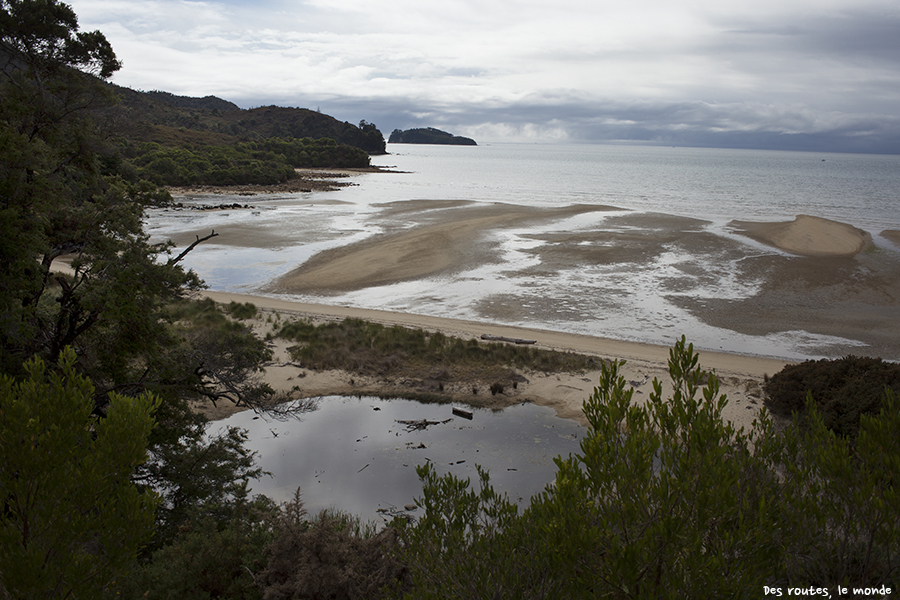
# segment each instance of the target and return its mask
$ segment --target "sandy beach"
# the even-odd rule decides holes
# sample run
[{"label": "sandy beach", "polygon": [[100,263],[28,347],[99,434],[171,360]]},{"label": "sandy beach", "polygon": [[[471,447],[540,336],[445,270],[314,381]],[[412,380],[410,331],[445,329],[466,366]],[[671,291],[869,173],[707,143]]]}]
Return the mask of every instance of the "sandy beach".
[{"label": "sandy beach", "polygon": [[[900,258],[896,248],[875,247],[869,233],[847,224],[803,214],[788,222],[730,222],[729,231],[772,249],[755,251],[746,244],[710,231],[705,220],[657,213],[634,213],[600,205],[573,205],[563,208],[539,208],[493,203],[403,201],[383,205],[377,223],[383,233],[319,253],[259,290],[268,295],[312,295],[324,298],[380,286],[437,277],[445,277],[505,261],[498,239],[513,228],[536,226],[526,239],[534,244],[519,253],[533,259],[533,265],[502,275],[541,280],[581,266],[603,269],[646,264],[668,254],[709,257],[721,270],[725,264],[736,285],[757,285],[755,294],[735,299],[695,295],[696,284],[722,277],[722,271],[710,271],[709,263],[685,260],[673,266],[685,276],[668,278],[658,293],[705,324],[754,337],[795,331],[856,341],[850,344],[818,348],[812,339],[808,353],[830,356],[858,354],[900,361]],[[522,322],[521,297],[498,295],[474,306],[479,318],[489,322]],[[603,227],[573,232],[542,232],[540,226],[571,215],[604,214]],[[531,296],[529,314],[539,321],[553,321],[567,310],[556,297]],[[253,232],[235,227],[228,232],[232,245],[249,244]],[[280,243],[273,232],[271,240],[256,238],[258,244]],[[755,348],[745,353],[765,355],[765,348]],[[691,338],[691,330],[677,331],[672,339],[684,334]]]},{"label": "sandy beach", "polygon": [[[206,291],[202,293],[220,304],[252,302],[260,312],[250,323],[260,336],[271,330],[270,316],[277,314],[281,322],[297,319],[318,323],[353,317],[383,324],[419,328],[465,339],[480,339],[483,334],[512,338],[535,340],[537,348],[573,352],[627,361],[621,372],[636,391],[635,398],[639,401],[648,399],[654,377],[663,382],[666,394],[670,391],[666,366],[670,348],[566,333],[428,316],[346,307],[299,303],[262,296]],[[573,419],[586,424],[581,405],[591,394],[598,381],[599,371],[580,373],[524,373],[525,382],[494,397],[484,392],[479,398],[471,396],[471,382],[459,382],[467,391],[456,394],[456,401],[482,406],[501,407],[528,401],[553,408],[560,417]],[[337,371],[315,372],[292,364],[286,349],[291,343],[276,338],[270,343],[276,357],[266,367],[264,378],[275,390],[293,391],[295,397],[317,397],[331,395],[391,394],[401,397],[409,384]],[[730,400],[725,416],[737,425],[749,427],[762,407],[761,385],[764,377],[780,370],[786,363],[778,360],[702,351],[699,362],[706,369],[714,369],[721,381],[723,391]],[[210,418],[222,418],[236,411],[232,406],[221,405],[203,409]]]}]

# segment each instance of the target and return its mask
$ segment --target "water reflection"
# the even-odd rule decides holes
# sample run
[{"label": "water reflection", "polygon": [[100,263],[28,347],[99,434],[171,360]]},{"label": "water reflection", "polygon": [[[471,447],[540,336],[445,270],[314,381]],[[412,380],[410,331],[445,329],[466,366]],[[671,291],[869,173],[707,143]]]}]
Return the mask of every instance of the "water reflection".
[{"label": "water reflection", "polygon": [[[249,447],[259,453],[259,465],[274,475],[254,483],[253,490],[279,501],[289,500],[300,485],[306,508],[312,513],[331,506],[373,520],[379,508],[403,507],[422,494],[415,467],[430,460],[439,474],[449,473],[477,481],[476,463],[490,470],[492,485],[522,504],[544,488],[555,476],[554,456],[578,452],[580,439],[587,429],[572,421],[558,418],[552,409],[524,403],[501,411],[475,410],[471,421],[454,415],[449,405],[428,405],[400,399],[325,397],[316,411],[303,415],[302,420],[279,421],[249,412],[240,413],[211,426],[238,426],[248,430]],[[420,431],[398,422],[424,420],[438,422]]]}]

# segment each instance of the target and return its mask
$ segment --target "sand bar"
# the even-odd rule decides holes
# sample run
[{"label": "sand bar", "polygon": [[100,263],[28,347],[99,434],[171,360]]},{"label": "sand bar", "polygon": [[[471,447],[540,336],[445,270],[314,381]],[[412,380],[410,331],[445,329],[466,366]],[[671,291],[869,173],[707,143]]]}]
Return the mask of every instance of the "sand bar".
[{"label": "sand bar", "polygon": [[[668,347],[602,338],[576,334],[471,321],[351,307],[301,303],[269,297],[209,291],[202,294],[220,303],[251,302],[260,309],[279,313],[283,319],[333,320],[353,317],[388,325],[397,325],[420,328],[466,339],[479,338],[482,334],[535,340],[538,348],[582,353],[627,361],[622,373],[636,388],[636,400],[645,400],[652,390],[651,383],[653,379],[667,380]],[[730,402],[725,416],[737,425],[749,427],[762,407],[760,385],[764,376],[776,373],[788,363],[775,359],[702,351],[699,364],[706,369],[714,369],[722,381],[722,391],[728,395]],[[506,404],[528,401],[554,408],[561,417],[574,419],[586,423],[581,406],[598,382],[598,372],[591,373],[527,374],[528,383],[507,394]],[[339,372],[306,373],[298,380],[296,366],[267,367],[266,381],[276,389],[291,389],[295,384],[301,388],[300,396],[353,395],[384,391],[380,384]],[[287,344],[279,341],[277,350],[282,352]]]},{"label": "sand bar", "polygon": [[[657,288],[646,293],[660,295],[660,301],[675,305],[706,325],[755,337],[811,334],[801,351],[804,355],[837,357],[849,354],[876,356],[891,360],[900,360],[900,261],[893,247],[874,248],[870,234],[848,224],[806,215],[785,223],[731,221],[730,230],[779,250],[762,250],[735,237],[717,234],[706,220],[658,213],[642,213],[598,205],[573,205],[548,209],[500,203],[485,204],[461,201],[399,201],[385,204],[367,220],[382,233],[324,251],[262,286],[262,293],[328,297],[401,282],[448,280],[486,265],[504,265],[506,260],[498,241],[510,229],[527,244],[516,252],[531,261],[501,273],[504,278],[554,283],[558,274],[583,268],[619,274],[622,288],[608,287],[604,296],[571,296],[508,291],[472,298],[470,308],[486,323],[578,321],[588,315],[603,315],[607,303],[611,312],[626,310],[617,299],[628,295],[626,271],[641,273],[643,266],[681,256],[667,276],[656,276]],[[730,277],[737,286],[755,287],[755,294],[735,297],[703,293],[707,282],[713,287],[727,285]],[[545,226],[567,218],[594,224],[571,229]],[[233,237],[233,245],[251,238],[263,247],[271,243],[264,232],[254,239],[247,232]],[[766,354],[764,341],[745,353]],[[672,330],[691,337],[691,330],[683,328]],[[522,297],[528,297],[528,310],[522,310]],[[740,346],[728,348],[741,354]]]},{"label": "sand bar", "polygon": [[789,252],[807,256],[854,256],[872,245],[871,236],[866,232],[848,224],[808,215],[798,215],[794,221],[769,223],[763,222],[731,221],[730,225],[740,232],[755,240],[768,244]]},{"label": "sand bar", "polygon": [[[418,279],[465,268],[491,260],[490,242],[485,240],[485,232],[530,222],[541,222],[584,213],[619,210],[612,207],[597,205],[574,205],[553,209],[536,208],[502,204],[475,206],[451,203],[440,219],[435,222],[396,231],[320,253],[269,285],[265,291],[283,292],[316,290],[326,292],[346,291]],[[403,202],[393,207],[385,206],[386,213],[392,209],[399,211],[422,210],[421,203]],[[437,213],[437,209],[432,208],[423,212]]]}]

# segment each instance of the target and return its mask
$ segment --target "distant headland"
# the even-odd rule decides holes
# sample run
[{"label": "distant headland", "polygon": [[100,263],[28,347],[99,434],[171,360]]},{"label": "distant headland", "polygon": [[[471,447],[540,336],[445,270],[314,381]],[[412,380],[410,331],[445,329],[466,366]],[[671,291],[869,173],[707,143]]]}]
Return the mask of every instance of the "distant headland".
[{"label": "distant headland", "polygon": [[388,143],[432,144],[459,145],[477,145],[473,139],[456,135],[430,127],[428,128],[415,128],[404,131],[396,128],[391,134]]}]

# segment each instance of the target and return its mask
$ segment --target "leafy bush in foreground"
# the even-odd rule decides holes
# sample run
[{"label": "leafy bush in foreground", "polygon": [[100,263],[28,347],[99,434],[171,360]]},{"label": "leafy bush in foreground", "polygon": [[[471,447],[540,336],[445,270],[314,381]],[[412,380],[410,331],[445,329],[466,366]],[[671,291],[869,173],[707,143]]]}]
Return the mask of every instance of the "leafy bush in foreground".
[{"label": "leafy bush in foreground", "polygon": [[148,394],[135,398],[112,393],[105,418],[92,414],[94,388],[90,381],[76,373],[76,351],[66,348],[59,359],[59,372],[54,372],[38,358],[25,363],[26,379],[17,382],[5,375],[0,376],[0,543],[0,598],[7,592],[16,599],[61,598],[97,598],[113,579],[127,569],[141,545],[147,542],[153,533],[154,510],[160,498],[151,491],[141,492],[129,479],[134,468],[146,459],[149,434],[154,424],[152,414],[160,401]]},{"label": "leafy bush in foreground", "polygon": [[374,529],[360,524],[357,518],[338,513],[324,511],[314,519],[308,519],[298,489],[293,501],[284,504],[274,520],[275,539],[268,549],[269,558],[267,567],[257,578],[266,600],[291,600],[297,598],[341,600],[366,600],[382,597],[381,590],[397,582],[402,574],[402,566],[391,556],[396,540],[395,529],[388,528],[376,533]]},{"label": "leafy bush in foreground", "polygon": [[897,549],[900,538],[900,501],[895,478],[900,469],[900,405],[893,393],[886,393],[881,413],[861,420],[859,440],[855,447],[828,431],[814,406],[809,405],[809,427],[794,424],[781,436],[765,412],[748,433],[721,420],[727,398],[719,394],[717,378],[697,367],[697,356],[683,338],[670,352],[669,371],[675,393],[665,400],[658,380],[648,403],[639,406],[618,371],[619,362],[603,367],[600,383],[583,407],[591,425],[578,455],[558,459],[556,480],[519,515],[517,506],[491,488],[487,474],[481,473],[480,490],[469,490],[470,481],[438,475],[430,465],[421,468],[424,516],[417,523],[399,522],[402,544],[400,558],[410,570],[408,587],[395,591],[402,599],[457,598],[760,598],[765,586],[886,586],[895,588],[900,569]]}]

